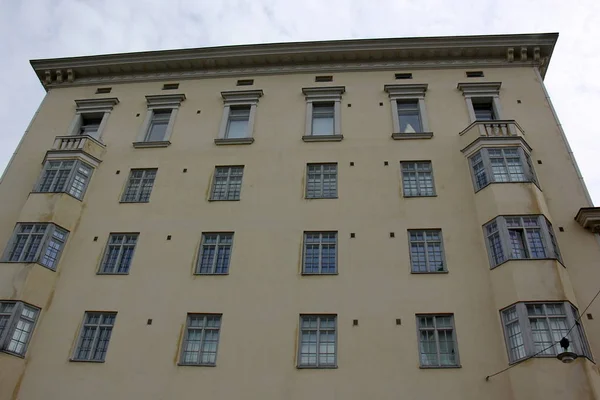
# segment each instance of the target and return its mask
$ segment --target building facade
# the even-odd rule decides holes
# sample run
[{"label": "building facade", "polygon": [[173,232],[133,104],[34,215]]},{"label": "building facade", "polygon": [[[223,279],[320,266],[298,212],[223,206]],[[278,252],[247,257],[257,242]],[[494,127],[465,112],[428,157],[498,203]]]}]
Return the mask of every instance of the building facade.
[{"label": "building facade", "polygon": [[[0,183],[0,399],[194,399],[200,396],[218,399],[400,399],[600,399],[600,373],[594,361],[600,348],[600,301],[592,302],[600,287],[598,218],[543,83],[557,34],[437,37],[235,46],[31,61],[47,92]],[[568,351],[578,356],[571,364],[558,361],[563,336],[569,339]]]}]

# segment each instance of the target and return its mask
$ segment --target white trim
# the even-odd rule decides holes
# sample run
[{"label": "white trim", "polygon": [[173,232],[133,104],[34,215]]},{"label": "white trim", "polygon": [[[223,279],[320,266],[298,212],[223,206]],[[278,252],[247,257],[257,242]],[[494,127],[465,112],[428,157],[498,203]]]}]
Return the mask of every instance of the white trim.
[{"label": "white trim", "polygon": [[[252,139],[253,135],[256,110],[259,99],[265,93],[261,90],[242,90],[238,91],[228,91],[220,92],[224,103],[224,107],[219,132],[215,143],[222,144],[239,144],[240,140],[232,140],[228,142],[222,139],[231,139],[227,137],[227,128],[229,120],[229,115],[231,110],[231,106],[250,106],[250,110],[246,133],[244,138],[235,138],[238,139]],[[251,143],[254,141],[245,141]]]},{"label": "white trim", "polygon": [[420,114],[422,132],[416,132],[421,133],[430,132],[427,116],[424,97],[428,87],[428,84],[391,84],[389,85],[384,85],[384,91],[388,93],[392,112],[393,134],[401,134],[400,129],[400,123],[398,113],[398,105],[397,101],[400,99],[417,100]]},{"label": "white trim", "polygon": [[325,87],[313,87],[303,88],[302,91],[305,96],[307,104],[306,108],[305,131],[304,137],[313,136],[312,132],[313,110],[313,103],[328,102],[334,102],[334,128],[333,137],[342,137],[341,132],[341,102],[342,96],[345,92],[345,86],[327,86]]},{"label": "white trim", "polygon": [[[169,94],[167,95],[147,95],[146,98],[148,111],[147,112],[141,127],[136,137],[136,141],[134,143],[134,147],[147,147],[139,144],[142,143],[164,143],[168,146],[173,131],[175,118],[176,118],[177,112],[181,104],[187,97],[183,94]],[[158,142],[150,142],[146,140],[151,121],[155,110],[171,110],[171,113],[168,125],[163,140]],[[153,146],[156,147],[164,147],[162,146]]]},{"label": "white trim", "polygon": [[100,141],[109,116],[115,105],[119,104],[119,100],[115,97],[110,98],[86,99],[78,99],[74,100],[76,104],[76,113],[68,129],[68,135],[79,136],[80,134],[80,129],[83,123],[83,117],[87,114],[102,114],[102,118],[96,134],[95,139]]}]

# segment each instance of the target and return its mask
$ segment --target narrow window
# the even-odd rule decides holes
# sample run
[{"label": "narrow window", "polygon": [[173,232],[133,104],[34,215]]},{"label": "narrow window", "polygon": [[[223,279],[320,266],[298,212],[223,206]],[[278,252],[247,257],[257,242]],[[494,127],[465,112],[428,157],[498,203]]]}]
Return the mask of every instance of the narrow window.
[{"label": "narrow window", "polygon": [[238,138],[244,138],[248,137],[249,132],[248,128],[251,110],[251,105],[245,105],[243,106],[231,106],[228,119],[226,130],[225,137],[229,139]]},{"label": "narrow window", "polygon": [[435,196],[435,191],[433,177],[432,166],[430,161],[423,161],[421,162],[401,162],[402,175],[403,181],[403,191],[405,197]]},{"label": "narrow window", "polygon": [[171,118],[172,109],[158,109],[152,111],[152,115],[150,121],[147,133],[144,141],[149,142],[155,142],[164,141],[169,123]]},{"label": "narrow window", "polygon": [[417,315],[418,328],[419,334],[419,346],[421,367],[440,367],[459,366],[458,352],[455,334],[453,315],[448,313],[447,315]]},{"label": "narrow window", "polygon": [[442,240],[441,230],[409,230],[410,255],[411,265],[411,269],[413,273],[424,273],[445,272],[446,270]]},{"label": "narrow window", "polygon": [[254,80],[252,79],[240,79],[242,80],[237,80],[236,85],[237,86],[250,86],[254,84]]},{"label": "narrow window", "polygon": [[196,274],[226,274],[229,272],[229,268],[233,239],[233,233],[202,233],[202,241],[196,268]]},{"label": "narrow window", "polygon": [[412,73],[396,73],[395,75],[395,79],[412,79]]},{"label": "narrow window", "polygon": [[9,301],[0,301],[0,351],[21,356],[25,355],[34,328],[39,314],[39,309],[19,301],[15,302]]},{"label": "narrow window", "polygon": [[494,111],[492,98],[487,98],[483,97],[481,98],[477,97],[473,97],[471,101],[472,101],[473,108],[475,115],[476,120],[480,121],[491,120],[496,120],[497,118]]},{"label": "narrow window", "polygon": [[319,368],[331,368],[336,366],[337,354],[336,315],[300,315],[300,333],[299,348],[298,367]]},{"label": "narrow window", "polygon": [[105,114],[94,114],[96,113],[88,114],[86,113],[81,115],[82,121],[81,119],[81,124],[79,128],[79,135],[86,135],[91,136],[99,140],[99,131],[100,125]]},{"label": "narrow window", "polygon": [[97,88],[95,94],[107,94],[111,92],[112,90],[112,88],[110,87],[107,87],[103,88]]},{"label": "narrow window", "polygon": [[81,361],[103,362],[105,359],[116,317],[117,312],[85,312],[84,321],[80,332],[77,346],[72,360]]},{"label": "narrow window", "polygon": [[167,84],[164,84],[162,90],[175,90],[179,88],[179,83],[171,83]]},{"label": "narrow window", "polygon": [[93,168],[87,164],[80,161],[72,160],[57,160],[53,161],[47,161],[34,191],[42,193],[67,193],[80,200],[82,199],[89,183]]},{"label": "narrow window", "polygon": [[311,106],[313,107],[312,124],[312,135],[318,136],[325,135],[334,135],[334,117],[335,113],[334,108],[334,102],[326,102],[320,103],[316,102]]},{"label": "narrow window", "polygon": [[588,343],[582,326],[579,322],[579,314],[576,308],[568,302],[560,302],[544,303],[534,302],[530,303],[520,302],[501,311],[502,320],[509,359],[511,363],[533,356],[539,357],[550,356],[555,356],[563,351],[559,343],[563,337],[567,337],[570,343],[567,350],[586,357],[592,359]]},{"label": "narrow window", "polygon": [[326,164],[308,164],[307,167],[306,192],[306,198],[310,199],[327,198],[337,198],[337,164],[333,163],[328,163]]},{"label": "narrow window", "polygon": [[316,76],[315,78],[315,82],[332,82],[333,80],[333,76]]},{"label": "narrow window", "polygon": [[209,314],[188,314],[187,319],[185,337],[182,348],[180,363],[182,365],[215,365],[221,325],[221,315]]},{"label": "narrow window", "polygon": [[398,100],[397,103],[398,113],[398,117],[400,128],[400,133],[418,133],[423,132],[420,113],[419,102],[417,98],[412,100]]},{"label": "narrow window", "polygon": [[128,274],[133,256],[138,237],[138,233],[125,234],[115,233],[111,233],[107,245],[100,269],[99,273],[104,274]]},{"label": "narrow window", "polygon": [[303,273],[304,274],[333,274],[337,273],[337,232],[305,232],[304,235]]},{"label": "narrow window", "polygon": [[148,202],[152,191],[157,172],[157,169],[132,169],[130,173],[126,187],[121,198],[121,202]]},{"label": "narrow window", "polygon": [[21,263],[36,262],[52,270],[56,270],[59,258],[67,238],[68,232],[65,230],[53,224],[47,223],[34,224],[22,223],[18,223],[3,257],[3,262],[23,262]]},{"label": "narrow window", "polygon": [[467,77],[470,78],[484,77],[484,75],[483,71],[467,71],[466,74]]},{"label": "narrow window", "polygon": [[211,194],[211,200],[215,201],[238,200],[240,199],[240,195],[242,182],[243,172],[244,166],[226,166],[224,167],[216,167],[213,182]]}]

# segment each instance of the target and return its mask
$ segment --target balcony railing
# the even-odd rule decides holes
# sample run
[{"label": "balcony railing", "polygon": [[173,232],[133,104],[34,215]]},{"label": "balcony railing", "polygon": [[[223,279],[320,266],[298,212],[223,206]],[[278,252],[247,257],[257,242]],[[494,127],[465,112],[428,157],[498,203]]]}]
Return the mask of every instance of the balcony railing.
[{"label": "balcony railing", "polygon": [[69,136],[57,136],[49,153],[78,152],[86,153],[88,155],[99,161],[104,153],[105,149],[105,145],[93,137],[86,135],[73,135]]},{"label": "balcony railing", "polygon": [[475,121],[462,131],[459,133],[464,148],[468,146],[476,140],[480,138],[504,138],[508,139],[513,138],[524,137],[524,131],[515,120],[487,120],[485,121]]}]

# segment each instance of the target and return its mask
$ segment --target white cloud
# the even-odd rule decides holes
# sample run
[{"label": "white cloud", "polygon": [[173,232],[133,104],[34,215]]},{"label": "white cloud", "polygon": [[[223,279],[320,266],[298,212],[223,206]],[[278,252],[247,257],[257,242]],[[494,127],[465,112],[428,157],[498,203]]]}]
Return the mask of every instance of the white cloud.
[{"label": "white cloud", "polygon": [[561,32],[546,79],[546,83],[593,198],[600,203],[600,169],[595,166],[596,149],[600,146],[600,134],[592,118],[600,107],[600,80],[596,72],[600,59],[596,41],[600,34],[600,3],[596,0],[582,0],[567,2],[560,0],[449,1],[445,0],[371,0],[367,1],[317,0],[290,1],[286,0],[159,1],[105,0],[0,0],[0,32],[1,72],[0,117],[3,129],[0,135],[0,172],[4,168],[45,93],[28,63],[30,59],[136,51],[249,43],[384,37],[544,32]]}]

